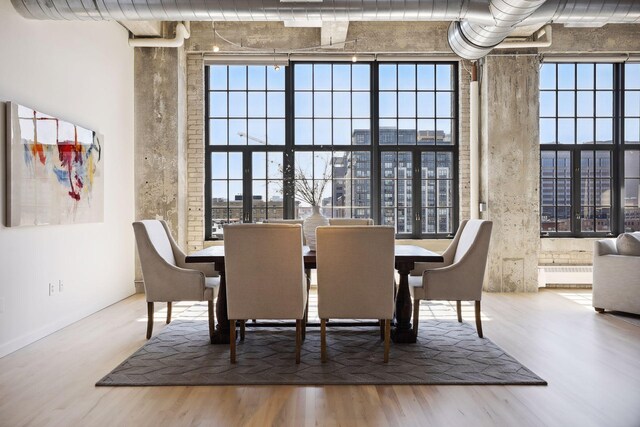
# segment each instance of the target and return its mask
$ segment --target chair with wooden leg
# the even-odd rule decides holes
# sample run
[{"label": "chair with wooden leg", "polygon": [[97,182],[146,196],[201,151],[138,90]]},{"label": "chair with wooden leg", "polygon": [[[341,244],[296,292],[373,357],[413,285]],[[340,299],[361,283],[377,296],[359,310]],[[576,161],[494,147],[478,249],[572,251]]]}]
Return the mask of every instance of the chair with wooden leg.
[{"label": "chair with wooden leg", "polygon": [[304,319],[308,296],[304,269],[301,225],[296,224],[233,224],[224,227],[225,245],[225,264],[227,308],[231,328],[230,351],[230,363],[236,363],[236,344],[235,336],[236,322],[240,321],[242,339],[244,333],[244,324],[247,319],[296,320],[296,363],[300,363],[302,337],[305,324]]},{"label": "chair with wooden leg", "polygon": [[486,266],[492,227],[492,222],[484,220],[463,220],[456,236],[443,254],[444,263],[417,263],[416,267],[409,279],[410,290],[413,298],[413,331],[418,334],[420,300],[437,300],[456,301],[457,320],[462,323],[461,301],[475,301],[475,310],[476,326],[479,337],[483,337],[480,315],[483,280]]},{"label": "chair with wooden leg", "polygon": [[214,330],[213,302],[217,295],[220,282],[218,275],[211,264],[185,264],[186,255],[178,246],[173,238],[165,221],[157,220],[134,221],[133,226],[141,265],[148,311],[147,340],[151,337],[153,329],[154,313],[154,302],[167,302],[167,313],[166,324],[170,323],[171,317],[172,302],[179,301],[208,301],[209,331],[211,336]]},{"label": "chair with wooden leg", "polygon": [[316,256],[318,280],[318,313],[321,320],[321,358],[324,363],[327,359],[326,342],[326,324],[328,319],[378,319],[381,324],[381,335],[384,341],[384,363],[388,362],[390,343],[390,324],[394,311],[394,228],[383,226],[329,226],[316,228],[317,246]]}]

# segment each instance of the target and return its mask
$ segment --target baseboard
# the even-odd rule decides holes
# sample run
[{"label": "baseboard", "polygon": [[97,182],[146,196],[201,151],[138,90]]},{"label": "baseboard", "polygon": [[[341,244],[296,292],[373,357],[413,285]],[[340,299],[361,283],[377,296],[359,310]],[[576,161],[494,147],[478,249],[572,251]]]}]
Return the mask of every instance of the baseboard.
[{"label": "baseboard", "polygon": [[101,304],[95,307],[87,309],[78,313],[64,317],[26,334],[0,345],[0,358],[8,355],[41,339],[54,333],[76,322],[96,313],[105,308],[131,296],[132,295],[128,295],[123,298],[105,304]]}]

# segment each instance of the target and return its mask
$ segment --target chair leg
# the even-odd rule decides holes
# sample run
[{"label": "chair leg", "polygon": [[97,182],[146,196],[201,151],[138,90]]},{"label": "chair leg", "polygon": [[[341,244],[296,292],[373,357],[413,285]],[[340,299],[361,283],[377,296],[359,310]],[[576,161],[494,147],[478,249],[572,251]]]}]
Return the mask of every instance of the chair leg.
[{"label": "chair leg", "polygon": [[326,319],[321,319],[321,362],[324,363],[327,361],[326,346]]},{"label": "chair leg", "polygon": [[245,337],[245,328],[246,322],[245,320],[241,320],[240,323],[240,340],[243,341],[244,341]]},{"label": "chair leg", "polygon": [[605,309],[604,308],[594,307],[595,311],[599,313],[604,313],[605,311]]},{"label": "chair leg", "polygon": [[153,328],[154,307],[154,303],[152,302],[147,302],[148,316],[148,321],[146,339],[150,339],[152,334]]},{"label": "chair leg", "polygon": [[211,338],[212,340],[215,329],[215,319],[214,308],[214,304],[212,300],[208,300],[208,316],[209,332],[210,340]]},{"label": "chair leg", "polygon": [[385,328],[385,323],[384,319],[380,319],[379,321],[380,333],[380,339],[383,340],[384,340],[385,334],[384,336],[385,332],[384,326]]},{"label": "chair leg", "polygon": [[414,299],[413,306],[413,331],[417,338],[418,333],[419,325],[420,299]]},{"label": "chair leg", "polygon": [[230,320],[230,354],[230,363],[235,365],[236,361],[236,321],[234,320]]},{"label": "chair leg", "polygon": [[302,335],[302,330],[303,320],[301,319],[296,319],[296,364],[300,364],[301,351]]},{"label": "chair leg", "polygon": [[461,302],[462,301],[458,300],[456,302],[456,308],[457,312],[458,322],[462,323],[462,315],[461,306]]},{"label": "chair leg", "polygon": [[483,334],[481,320],[481,306],[480,301],[475,301],[475,313],[477,332],[479,337],[483,339]]},{"label": "chair leg", "polygon": [[391,320],[389,319],[385,319],[384,324],[385,333],[384,342],[384,363],[388,363],[389,358],[390,344],[390,340]]},{"label": "chair leg", "polygon": [[172,307],[172,302],[167,302],[167,315],[166,324],[168,324],[171,322],[171,318],[172,312],[171,313]]}]

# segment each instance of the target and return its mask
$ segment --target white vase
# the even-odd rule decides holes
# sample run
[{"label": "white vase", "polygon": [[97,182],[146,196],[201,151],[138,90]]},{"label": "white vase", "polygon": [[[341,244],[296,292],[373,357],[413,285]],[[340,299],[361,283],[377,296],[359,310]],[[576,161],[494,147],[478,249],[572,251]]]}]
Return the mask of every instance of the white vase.
[{"label": "white vase", "polygon": [[303,225],[303,230],[306,241],[307,246],[309,246],[310,250],[315,251],[316,249],[316,228],[319,226],[324,226],[329,225],[329,220],[321,214],[319,206],[312,206],[312,214],[304,220]]}]

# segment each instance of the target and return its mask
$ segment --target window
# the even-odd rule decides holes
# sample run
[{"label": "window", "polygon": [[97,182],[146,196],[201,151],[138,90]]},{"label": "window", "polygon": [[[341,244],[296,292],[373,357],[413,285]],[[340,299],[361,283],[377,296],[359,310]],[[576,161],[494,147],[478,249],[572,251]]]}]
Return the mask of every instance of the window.
[{"label": "window", "polygon": [[457,71],[454,63],[383,63],[295,63],[278,71],[268,66],[213,65],[206,66],[206,145],[207,149],[205,198],[206,239],[221,238],[220,225],[233,222],[257,222],[278,218],[303,218],[311,213],[310,204],[295,190],[301,186],[324,188],[319,203],[325,217],[373,218],[377,223],[395,226],[399,237],[447,237],[457,228]]},{"label": "window", "polygon": [[624,140],[623,144],[624,150],[624,156],[623,209],[623,231],[640,231],[640,64],[627,63],[624,67]]},{"label": "window", "polygon": [[379,64],[379,119],[378,136],[382,158],[381,213],[381,224],[395,225],[398,236],[413,237],[447,235],[454,232],[455,201],[457,197],[457,187],[454,183],[454,172],[457,153],[453,131],[456,127],[455,88],[456,76],[453,64],[402,64]]},{"label": "window", "polygon": [[[541,170],[540,177],[541,233],[545,236],[600,236],[616,234],[622,230],[638,229],[638,218],[637,195],[635,209],[633,203],[633,191],[628,189],[634,185],[634,158],[633,141],[639,141],[633,127],[640,124],[640,97],[635,101],[634,74],[640,74],[636,64],[570,63],[544,63],[540,71],[540,126]],[[618,106],[624,103],[624,111]]]}]

